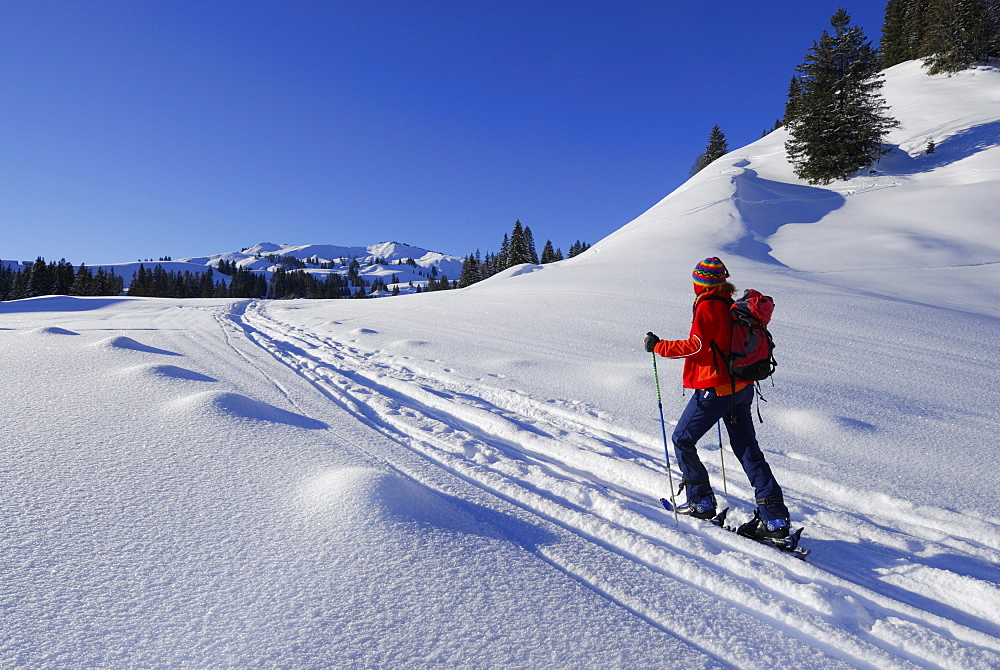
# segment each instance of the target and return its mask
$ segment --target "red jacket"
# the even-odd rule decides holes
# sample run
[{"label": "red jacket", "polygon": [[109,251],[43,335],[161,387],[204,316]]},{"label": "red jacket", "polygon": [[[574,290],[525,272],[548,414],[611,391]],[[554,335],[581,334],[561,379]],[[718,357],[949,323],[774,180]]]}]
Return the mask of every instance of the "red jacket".
[{"label": "red jacket", "polygon": [[[712,341],[728,356],[732,329],[729,304],[723,300],[706,299],[709,295],[718,294],[718,289],[708,288],[696,297],[694,305],[694,316],[689,337],[685,340],[662,340],[655,345],[654,352],[664,357],[684,359],[683,387],[694,389],[716,389],[718,395],[730,395],[733,391],[732,378],[726,367],[725,361],[720,359],[711,346]],[[737,379],[734,390],[739,391],[748,384]]]}]

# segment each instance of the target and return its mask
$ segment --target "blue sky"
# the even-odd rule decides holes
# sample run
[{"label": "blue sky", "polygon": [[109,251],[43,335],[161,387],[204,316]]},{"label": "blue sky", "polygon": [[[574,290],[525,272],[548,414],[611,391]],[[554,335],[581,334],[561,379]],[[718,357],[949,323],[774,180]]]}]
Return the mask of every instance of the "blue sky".
[{"label": "blue sky", "polygon": [[347,2],[0,0],[0,258],[26,260],[37,256],[90,264],[224,252],[260,243],[363,245],[393,240],[457,255],[495,250],[516,219],[531,227],[539,247],[547,239],[565,250],[578,238],[593,244],[634,218],[684,182],[714,123],[720,125],[732,149],[757,139],[781,116],[789,78],[841,5],[873,42],[879,39],[885,3],[873,0],[623,2],[384,0]]}]

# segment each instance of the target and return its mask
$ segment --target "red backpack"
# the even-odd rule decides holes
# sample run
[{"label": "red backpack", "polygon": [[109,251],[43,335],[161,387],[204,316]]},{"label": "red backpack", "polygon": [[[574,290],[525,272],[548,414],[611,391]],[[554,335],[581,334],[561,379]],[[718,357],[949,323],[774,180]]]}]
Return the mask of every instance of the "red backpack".
[{"label": "red backpack", "polygon": [[[758,382],[769,377],[774,373],[777,363],[773,356],[774,342],[767,328],[774,309],[774,302],[772,298],[752,289],[746,289],[742,297],[731,302],[730,313],[732,320],[732,334],[730,344],[731,353],[727,356],[715,342],[711,343],[713,350],[725,364],[729,372],[737,379],[748,382]],[[717,299],[730,301],[720,297],[708,296]]]}]

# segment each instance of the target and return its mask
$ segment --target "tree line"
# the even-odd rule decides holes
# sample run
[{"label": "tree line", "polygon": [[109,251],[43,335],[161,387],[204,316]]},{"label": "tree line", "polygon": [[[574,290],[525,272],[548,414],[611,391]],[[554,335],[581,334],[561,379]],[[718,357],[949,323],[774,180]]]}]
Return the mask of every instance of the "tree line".
[{"label": "tree line", "polygon": [[[141,263],[128,288],[128,295],[137,297],[192,298],[260,298],[283,299],[309,298],[313,299],[364,298],[378,291],[390,291],[384,280],[377,278],[370,284],[360,277],[356,264],[352,265],[346,278],[332,273],[319,278],[305,271],[279,268],[267,278],[262,274],[232,265],[227,268],[228,282],[216,277],[211,266],[205,272],[169,271],[159,264],[150,269]],[[124,280],[112,270],[105,271],[102,267],[94,271],[85,265],[75,266],[64,259],[56,263],[49,263],[39,257],[35,262],[21,266],[0,266],[0,302],[49,295],[94,296],[112,296],[125,294]],[[453,287],[443,278],[429,281],[428,291]],[[394,287],[391,294],[398,295],[398,287]]]},{"label": "tree line", "polygon": [[[929,75],[957,73],[977,63],[1000,59],[1000,0],[889,0],[886,6],[880,48],[874,48],[860,27],[852,26],[849,13],[840,8],[830,20],[831,31],[825,30],[807,53],[790,82],[783,116],[771,130],[784,126],[790,135],[784,146],[796,175],[812,184],[826,184],[870,167],[892,149],[883,142],[889,131],[897,126],[881,94],[883,69],[908,60],[921,59]],[[695,174],[728,152],[726,138],[719,125],[713,126],[705,151],[697,157],[690,173]],[[934,152],[933,140],[928,145],[928,153]]]},{"label": "tree line", "polygon": [[[364,290],[370,285],[357,274],[352,272],[347,278],[333,272],[320,278],[304,270],[279,268],[272,272],[269,278],[262,273],[229,265],[226,270],[229,281],[215,280],[213,270],[210,266],[205,272],[168,271],[158,264],[151,270],[141,266],[135,274],[128,292],[129,296],[180,298],[228,298],[315,299],[366,298],[370,293]],[[371,291],[388,288],[379,278]]]},{"label": "tree line", "polygon": [[0,301],[16,300],[47,295],[96,296],[119,295],[123,290],[123,279],[115,274],[113,269],[109,271],[99,268],[94,271],[82,264],[78,268],[64,259],[50,263],[39,257],[34,262],[25,266],[10,266],[0,267]]},{"label": "tree line", "polygon": [[[466,287],[495,275],[511,267],[523,264],[548,264],[566,259],[561,248],[554,248],[550,239],[546,242],[539,257],[531,228],[522,225],[517,219],[510,234],[505,233],[499,249],[496,253],[487,252],[484,258],[478,250],[464,259],[460,276],[455,285],[458,289]],[[589,244],[577,240],[569,249],[568,258],[574,257],[590,248]]]},{"label": "tree line", "polygon": [[[332,273],[319,277],[299,268],[279,267],[269,277],[226,261],[220,261],[218,273],[227,277],[228,281],[218,277],[211,266],[204,272],[167,270],[159,263],[149,269],[142,263],[132,277],[127,294],[134,297],[184,298],[363,299],[379,293],[400,294],[398,276],[392,275],[392,288],[379,276],[368,282],[361,274],[361,266],[356,258],[345,262],[347,275]],[[77,267],[63,259],[57,263],[48,263],[40,257],[33,264],[0,267],[0,300],[14,300],[49,295],[101,296],[125,294],[124,280],[112,270],[106,271],[101,267],[94,271],[84,265]],[[517,223],[513,245],[505,235],[505,245],[500,254],[490,256],[490,264],[500,269],[500,257],[509,262],[534,253],[533,242],[523,239],[524,230]],[[416,292],[448,290],[460,287],[460,282],[438,274],[436,266],[429,269],[426,287],[414,287]],[[584,251],[589,245],[578,242],[574,245],[571,255]],[[413,258],[398,263],[417,266]],[[552,251],[553,258],[562,259],[561,253]],[[384,266],[390,263],[384,259],[378,259]]]},{"label": "tree line", "polygon": [[881,43],[882,66],[887,68],[907,60],[922,59],[930,74],[961,72],[978,62],[986,62],[1000,57],[1000,0],[889,0],[886,6]]},{"label": "tree line", "polygon": [[243,298],[262,297],[267,290],[267,282],[264,277],[247,270],[239,269],[233,272],[228,283],[220,279],[216,280],[213,270],[210,266],[205,272],[177,271],[167,271],[163,266],[158,264],[151,269],[140,263],[139,269],[134,273],[127,295],[135,297],[188,298],[218,298],[239,297]]}]

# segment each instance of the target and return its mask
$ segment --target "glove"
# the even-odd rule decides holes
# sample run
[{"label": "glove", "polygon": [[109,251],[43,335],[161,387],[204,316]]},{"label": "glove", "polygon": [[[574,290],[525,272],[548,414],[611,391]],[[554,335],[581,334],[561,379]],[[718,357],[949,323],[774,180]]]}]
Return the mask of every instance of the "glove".
[{"label": "glove", "polygon": [[646,351],[651,353],[654,351],[655,345],[661,340],[656,335],[651,332],[647,332],[646,337],[644,343]]}]

